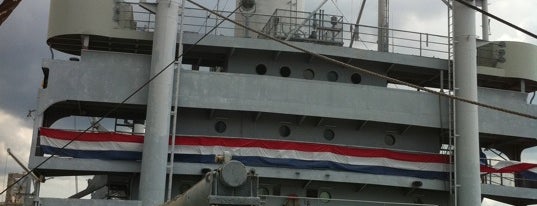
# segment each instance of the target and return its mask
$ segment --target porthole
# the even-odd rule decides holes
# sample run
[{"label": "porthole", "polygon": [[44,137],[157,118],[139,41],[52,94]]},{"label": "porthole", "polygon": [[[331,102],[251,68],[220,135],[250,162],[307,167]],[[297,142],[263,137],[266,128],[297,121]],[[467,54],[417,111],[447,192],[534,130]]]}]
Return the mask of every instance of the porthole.
[{"label": "porthole", "polygon": [[388,134],[386,135],[385,136],[385,144],[391,146],[393,146],[395,144],[396,140],[394,135],[392,134]]},{"label": "porthole", "polygon": [[307,69],[303,71],[303,75],[304,79],[308,79],[309,80],[314,79],[315,75],[314,71],[310,69]]},{"label": "porthole", "polygon": [[285,66],[284,66],[280,68],[280,75],[283,77],[289,77],[291,73],[291,69],[289,67]]},{"label": "porthole", "polygon": [[266,65],[262,64],[260,64],[256,66],[256,73],[260,75],[262,75],[266,74],[267,70],[267,69]]},{"label": "porthole", "polygon": [[330,193],[326,191],[323,191],[319,193],[319,198],[320,198],[322,203],[326,203],[330,202],[331,197],[332,198]]},{"label": "porthole", "polygon": [[362,78],[360,74],[356,73],[354,73],[351,77],[351,82],[354,84],[360,84],[362,80]]},{"label": "porthole", "polygon": [[333,130],[331,129],[325,129],[323,135],[326,140],[330,141],[334,139],[335,138],[335,134]]},{"label": "porthole", "polygon": [[257,191],[257,193],[260,198],[260,199],[265,200],[266,198],[266,196],[270,195],[270,192],[268,188],[264,187],[259,187]]},{"label": "porthole", "polygon": [[333,71],[331,71],[327,73],[327,80],[332,82],[336,82],[337,81],[339,77],[337,72]]},{"label": "porthole", "polygon": [[280,126],[279,131],[280,136],[284,137],[288,137],[290,135],[291,131],[289,127],[285,125],[281,125],[283,126]]},{"label": "porthole", "polygon": [[227,127],[226,123],[222,121],[219,121],[215,123],[215,131],[219,133],[223,133],[225,132]]}]

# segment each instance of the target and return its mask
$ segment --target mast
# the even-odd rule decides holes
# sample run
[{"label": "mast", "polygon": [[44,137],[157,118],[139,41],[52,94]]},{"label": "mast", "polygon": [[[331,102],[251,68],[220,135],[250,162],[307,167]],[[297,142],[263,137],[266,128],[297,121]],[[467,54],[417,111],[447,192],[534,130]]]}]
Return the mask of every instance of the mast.
[{"label": "mast", "polygon": [[388,52],[389,48],[389,22],[388,18],[389,12],[388,0],[378,0],[378,51],[384,52]]},{"label": "mast", "polygon": [[[142,205],[147,206],[159,205],[163,203],[165,195],[166,173],[168,146],[170,127],[170,119],[173,76],[173,69],[168,68],[149,84],[146,123],[146,131],[144,139],[143,151],[140,182],[140,198]],[[153,38],[153,47],[150,74],[150,78],[156,75],[162,70],[175,61],[175,54],[177,39],[178,19],[180,0],[159,0],[158,3],[156,17],[156,26]]]},{"label": "mast", "polygon": [[[490,29],[489,20],[488,16],[486,14],[482,14],[482,39],[485,41],[489,41],[489,33]],[[488,12],[488,0],[482,0],[482,10],[486,12]]]},{"label": "mast", "polygon": [[[479,162],[479,142],[478,119],[478,106],[456,101],[456,114],[457,130],[458,134],[455,134],[456,142],[456,150],[455,154],[456,162],[457,183],[458,205],[481,205],[481,188]],[[454,0],[453,8],[454,16],[454,40],[455,44],[454,48],[455,70],[455,96],[462,98],[477,101],[477,61],[476,36],[475,23],[476,25],[475,13],[472,9]],[[467,3],[476,4],[473,0]]]}]

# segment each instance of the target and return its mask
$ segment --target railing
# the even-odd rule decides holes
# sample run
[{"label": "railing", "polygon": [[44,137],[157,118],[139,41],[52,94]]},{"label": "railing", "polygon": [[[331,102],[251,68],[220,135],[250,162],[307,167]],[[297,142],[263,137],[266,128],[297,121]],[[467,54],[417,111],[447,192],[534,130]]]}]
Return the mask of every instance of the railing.
[{"label": "railing", "polygon": [[[262,200],[262,205],[271,205],[275,204],[280,205],[295,205],[318,206],[353,206],[439,206],[433,204],[411,203],[390,202],[378,201],[357,200],[347,199],[320,198],[307,197],[285,196],[259,195]],[[416,197],[416,202],[423,201]]]},{"label": "railing", "polygon": [[[499,185],[504,186],[514,187],[533,188],[537,189],[537,179],[533,179],[523,178],[521,174],[520,173],[516,174],[512,173],[489,173],[481,176],[481,180],[483,184]],[[487,158],[487,163],[492,166],[500,162],[502,160],[488,159]]]},{"label": "railing", "polygon": [[[289,10],[277,9],[275,11],[261,31],[265,34],[282,39],[288,39],[294,41],[299,41],[316,43],[320,44],[337,45],[341,46],[344,44],[343,33],[343,16],[327,15],[322,12],[314,14],[310,19],[304,18],[310,14],[308,13]],[[258,34],[258,38],[264,38],[264,37]]]},{"label": "railing", "polygon": [[[349,47],[354,40],[353,48],[368,50],[377,50],[378,27],[363,25],[357,25],[349,23],[344,23],[341,16],[327,15],[323,13],[316,14],[310,21],[306,19],[307,13],[282,10],[275,11],[274,15],[264,15],[244,13],[240,10],[230,16],[231,19],[236,19],[237,15],[247,16],[250,20],[247,25],[257,28],[264,28],[262,32],[278,38],[286,37],[290,33],[290,29],[299,27],[305,19],[307,23],[294,34],[290,40],[297,41],[304,41],[322,44],[327,44],[345,47]],[[389,32],[389,52],[428,57],[447,59],[448,43],[448,38],[446,36],[417,32],[394,29],[387,29]],[[139,6],[137,3],[124,2],[123,4],[131,5],[132,9],[120,9],[117,21],[119,25],[136,25],[132,28],[138,31],[149,32],[154,31],[155,25],[155,16]],[[183,31],[187,33],[194,33],[205,34],[222,19],[204,10],[197,8],[185,8],[185,15]],[[243,36],[244,30],[227,21],[214,30],[212,35],[229,36]],[[227,17],[232,12],[228,11],[215,11]],[[259,22],[253,21],[255,19],[262,19]],[[249,36],[257,36],[254,33]],[[275,26],[281,27],[277,30]]]}]

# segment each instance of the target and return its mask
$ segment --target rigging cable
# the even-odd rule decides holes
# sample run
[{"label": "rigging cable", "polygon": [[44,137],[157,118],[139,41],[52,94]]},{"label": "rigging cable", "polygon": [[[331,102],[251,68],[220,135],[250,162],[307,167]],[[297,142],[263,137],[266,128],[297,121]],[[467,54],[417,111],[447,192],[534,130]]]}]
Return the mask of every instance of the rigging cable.
[{"label": "rigging cable", "polygon": [[[75,137],[65,144],[65,145],[58,149],[58,151],[64,150],[68,146],[85,134],[97,125],[106,117],[113,113],[123,105],[131,98],[151,83],[155,79],[168,69],[174,64],[175,64],[176,60],[171,62],[166,66],[147,81],[139,87],[129,95],[122,101],[107,112],[103,115],[96,121],[92,123],[89,127],[84,130]],[[176,58],[182,57],[188,53],[204,39],[208,36],[218,27],[225,22],[227,18],[234,14],[240,7],[238,7],[226,17],[219,14],[216,15],[225,18],[207,32],[199,39],[193,44],[185,51]],[[13,183],[7,186],[0,194],[1,195],[20,182],[25,177],[33,173],[37,169],[57,155],[53,154],[48,157],[28,172],[18,179]],[[208,11],[212,13],[214,11]]]},{"label": "rigging cable", "polygon": [[513,24],[488,12],[478,8],[476,6],[466,2],[463,0],[454,0],[472,9],[488,16],[504,24],[513,28],[530,36],[536,39],[537,39],[537,35],[524,29]]},{"label": "rigging cable", "polygon": [[192,0],[186,0],[189,2],[228,21],[229,21],[240,27],[253,32],[268,39],[278,42],[289,47],[310,55],[312,56],[343,67],[350,68],[377,78],[384,79],[390,82],[399,84],[403,85],[441,96],[463,102],[486,108],[527,118],[537,120],[537,116],[535,115],[523,113],[512,110],[510,110],[496,106],[483,103],[447,94],[424,87],[413,84],[397,79],[381,74],[351,65],[337,60],[308,50],[271,36],[246,26],[236,21],[223,16],[215,12],[211,11],[207,8]]},{"label": "rigging cable", "polygon": [[336,9],[337,11],[338,9],[338,12],[342,15],[344,19],[347,23],[351,23],[346,17],[345,15],[339,7],[335,1],[336,0],[331,0],[331,1],[334,5]]}]

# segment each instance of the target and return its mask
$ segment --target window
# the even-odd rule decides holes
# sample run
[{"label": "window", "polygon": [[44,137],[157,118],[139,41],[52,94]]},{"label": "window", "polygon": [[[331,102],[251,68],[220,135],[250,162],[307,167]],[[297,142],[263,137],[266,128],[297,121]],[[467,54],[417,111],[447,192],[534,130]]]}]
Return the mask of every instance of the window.
[{"label": "window", "polygon": [[351,82],[354,84],[360,84],[362,80],[362,78],[360,74],[356,73],[354,73],[351,77]]},{"label": "window", "polygon": [[328,81],[335,82],[337,81],[339,77],[337,72],[333,71],[331,71],[327,73],[327,77]]},{"label": "window", "polygon": [[280,75],[283,77],[289,77],[291,73],[291,69],[289,67],[285,66],[284,66],[280,68]]},{"label": "window", "polygon": [[323,135],[326,140],[330,141],[334,139],[335,135],[334,131],[331,129],[325,129]]},{"label": "window", "polygon": [[330,200],[332,197],[330,193],[331,192],[326,191],[322,191],[319,193],[319,197],[317,198],[320,198],[322,203],[326,203],[330,202]]},{"label": "window", "polygon": [[385,136],[385,144],[391,146],[393,146],[395,144],[396,140],[394,135],[392,134],[388,134],[386,135]]},{"label": "window", "polygon": [[215,123],[215,131],[219,133],[223,133],[225,132],[227,127],[226,123],[223,122],[223,121],[219,121]]},{"label": "window", "polygon": [[260,75],[262,75],[266,74],[267,70],[267,67],[263,64],[258,64],[256,67],[256,73]]},{"label": "window", "polygon": [[303,75],[304,79],[308,79],[309,80],[314,79],[315,75],[314,71],[311,69],[307,69],[303,71]]},{"label": "window", "polygon": [[283,126],[280,126],[279,131],[280,136],[284,137],[288,137],[290,135],[291,131],[289,127],[285,125],[281,125]]}]

